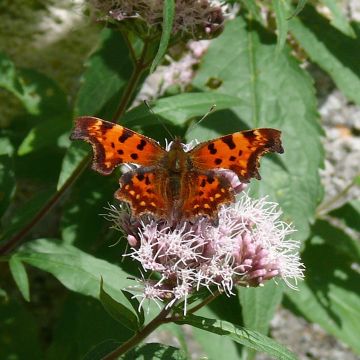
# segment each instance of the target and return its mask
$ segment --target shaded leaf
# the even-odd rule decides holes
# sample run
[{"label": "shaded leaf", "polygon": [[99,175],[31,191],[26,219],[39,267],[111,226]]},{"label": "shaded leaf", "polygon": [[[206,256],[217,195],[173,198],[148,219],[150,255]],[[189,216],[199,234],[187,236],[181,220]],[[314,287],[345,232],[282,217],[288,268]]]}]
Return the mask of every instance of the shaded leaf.
[{"label": "shaded leaf", "polygon": [[26,301],[30,301],[30,295],[29,282],[26,270],[24,265],[23,264],[16,255],[14,255],[10,258],[9,262],[9,266],[13,277],[15,282],[17,285],[22,295]]},{"label": "shaded leaf", "polygon": [[15,171],[14,167],[13,156],[13,147],[10,141],[7,137],[1,137],[0,140],[0,218],[8,207],[11,200],[15,193],[16,185]]},{"label": "shaded leaf", "polygon": [[53,116],[45,121],[41,121],[34,127],[30,131],[25,137],[18,149],[18,155],[23,156],[28,154],[34,151],[38,151],[50,146],[55,147],[58,143],[59,137],[70,130],[71,124],[71,120],[70,113],[65,113],[61,116]]},{"label": "shaded leaf", "polygon": [[41,100],[38,94],[34,90],[34,84],[27,84],[26,82],[18,72],[14,64],[4,53],[0,53],[0,86],[10,92],[18,98],[21,102],[27,111],[32,114],[39,114],[39,105]]},{"label": "shaded leaf", "polygon": [[2,224],[3,228],[0,234],[0,241],[7,240],[26,226],[37,213],[40,208],[48,201],[54,191],[49,190],[37,193],[31,198],[22,206],[16,212],[6,224]]},{"label": "shaded leaf", "polygon": [[121,303],[118,302],[113,298],[104,290],[103,285],[103,280],[101,276],[100,287],[100,293],[99,298],[104,308],[109,314],[111,316],[117,321],[122,324],[129,329],[134,331],[138,330],[139,326],[137,316],[130,310]]},{"label": "shaded leaf", "polygon": [[71,176],[78,167],[85,159],[88,154],[88,146],[82,142],[73,142],[69,147],[63,159],[60,173],[57,185],[57,190],[59,190]]},{"label": "shaded leaf", "polygon": [[131,350],[121,357],[120,359],[125,360],[146,360],[150,359],[155,360],[185,360],[186,358],[183,352],[175,347],[161,344],[157,343],[149,343],[147,344],[141,345]]},{"label": "shaded leaf", "polygon": [[163,7],[163,14],[162,33],[158,50],[156,55],[151,65],[150,72],[152,73],[160,63],[166,53],[170,39],[173,27],[173,22],[175,14],[175,0],[165,0]]},{"label": "shaded leaf", "polygon": [[43,359],[43,356],[39,339],[39,329],[34,318],[30,312],[15,302],[9,302],[0,304],[1,333],[0,340],[0,359],[21,359],[36,360]]},{"label": "shaded leaf", "polygon": [[139,324],[141,327],[143,325],[145,321],[144,310],[142,306],[140,308],[140,304],[138,300],[129,292],[125,290],[122,290],[122,292],[129,302],[131,303],[132,307],[137,315],[138,316]]},{"label": "shaded leaf", "polygon": [[89,115],[96,116],[114,97],[117,104],[120,100],[122,91],[130,77],[132,70],[132,63],[129,56],[128,48],[120,32],[108,29],[102,30],[102,37],[99,49],[91,56],[86,63],[86,69],[83,75],[81,86],[78,93],[75,105],[75,110],[76,116]]},{"label": "shaded leaf", "polygon": [[[74,293],[68,295],[64,304],[62,305],[57,317],[54,329],[53,340],[47,353],[46,360],[53,360],[85,359],[92,354],[94,356],[98,353],[99,357],[101,349],[103,350],[103,356],[132,336],[132,332],[117,322],[107,314],[102,305],[97,300]],[[98,359],[95,356],[91,359]]]},{"label": "shaded leaf", "polygon": [[187,317],[176,322],[180,324],[188,324],[206,331],[218,334],[219,335],[228,337],[234,341],[255,350],[266,353],[273,356],[278,359],[297,359],[296,356],[284,347],[273,340],[257,332],[235,325],[225,321],[210,319],[192,315],[185,316]]},{"label": "shaded leaf", "polygon": [[269,330],[270,322],[272,319],[277,308],[281,302],[283,293],[283,287],[273,281],[267,281],[263,287],[238,288],[239,297],[242,307],[242,315],[245,328],[257,331],[266,335]]},{"label": "shaded leaf", "polygon": [[98,344],[94,347],[84,356],[82,360],[102,360],[106,355],[110,353],[122,344],[118,341],[113,339],[108,339]]},{"label": "shaded leaf", "polygon": [[330,216],[335,217],[342,220],[345,224],[347,226],[359,232],[360,232],[360,200],[353,200],[334,210],[329,213]]},{"label": "shaded leaf", "polygon": [[[358,59],[360,55],[360,38],[353,39],[346,36],[329,24],[328,20],[317,13],[315,9],[311,6],[306,6],[300,17],[292,20],[289,24],[289,30],[309,56],[312,61],[319,65],[322,69],[328,73],[338,87],[348,99],[360,104],[360,63]],[[360,27],[355,27],[356,32],[360,33]]]},{"label": "shaded leaf", "polygon": [[118,267],[104,260],[98,259],[70,245],[65,245],[60,243],[56,240],[44,239],[40,239],[28,243],[20,249],[17,255],[20,260],[28,264],[48,272],[55,276],[64,286],[73,291],[99,299],[99,285],[100,277],[103,277],[105,286],[110,294],[127,307],[128,302],[120,290],[130,284],[130,280],[126,279],[127,274]]},{"label": "shaded leaf", "polygon": [[[360,273],[352,267],[355,257],[348,252],[348,239],[344,241],[348,236],[323,220],[315,224],[311,238],[306,244],[302,259],[307,269],[305,280],[299,283],[299,291],[295,292],[290,290],[286,293],[288,301],[286,304],[310,321],[318,324],[328,332],[352,347],[353,350],[360,354],[360,345],[357,337],[360,332],[360,324],[358,320],[360,316]],[[359,262],[359,256],[357,256],[357,262]]]},{"label": "shaded leaf", "polygon": [[322,195],[322,190],[318,170],[323,161],[323,151],[320,139],[321,129],[318,122],[315,93],[311,79],[299,66],[296,60],[291,55],[287,46],[280,54],[276,50],[276,38],[254,23],[248,23],[243,19],[239,18],[228,22],[221,37],[214,39],[203,59],[193,85],[205,91],[209,91],[208,84],[209,79],[215,77],[223,84],[211,92],[236,96],[239,100],[238,105],[227,111],[218,112],[210,116],[192,131],[191,136],[200,140],[207,140],[223,134],[256,127],[273,127],[282,131],[282,140],[285,153],[278,156],[265,156],[261,161],[260,173],[262,177],[262,181],[252,180],[251,185],[252,192],[259,196],[269,195],[269,199],[278,202],[284,212],[285,221],[293,222],[298,231],[294,236],[305,240],[309,233],[309,222],[313,220],[316,207]]}]

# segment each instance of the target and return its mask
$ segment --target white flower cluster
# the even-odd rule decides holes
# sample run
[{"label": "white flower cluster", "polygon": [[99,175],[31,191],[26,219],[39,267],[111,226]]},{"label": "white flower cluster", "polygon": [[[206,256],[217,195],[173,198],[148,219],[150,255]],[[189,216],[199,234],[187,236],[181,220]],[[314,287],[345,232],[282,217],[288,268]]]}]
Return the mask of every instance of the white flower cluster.
[{"label": "white flower cluster", "polygon": [[186,312],[186,301],[188,296],[203,287],[207,288],[210,292],[215,288],[232,296],[234,286],[261,286],[263,282],[275,277],[282,278],[290,287],[294,287],[290,279],[296,283],[298,279],[303,277],[304,267],[300,260],[298,252],[299,242],[285,238],[294,231],[292,227],[280,220],[281,213],[276,203],[268,202],[265,198],[258,200],[252,199],[244,192],[238,202],[230,206],[223,206],[218,213],[219,221],[216,227],[208,218],[201,218],[194,223],[183,221],[174,225],[164,220],[158,221],[147,217],[130,225],[130,216],[122,207],[118,208],[111,206],[108,218],[113,221],[116,228],[126,229],[131,250],[127,255],[140,263],[145,272],[159,274],[159,280],[143,279],[143,293],[134,296],[142,297],[141,304],[147,299],[167,301],[167,307],[179,300],[184,300],[184,312]]}]

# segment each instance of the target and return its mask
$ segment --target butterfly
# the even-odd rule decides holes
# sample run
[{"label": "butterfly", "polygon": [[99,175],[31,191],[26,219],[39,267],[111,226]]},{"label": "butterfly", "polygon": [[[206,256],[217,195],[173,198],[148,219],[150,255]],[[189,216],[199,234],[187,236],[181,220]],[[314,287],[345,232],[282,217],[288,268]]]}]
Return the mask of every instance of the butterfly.
[{"label": "butterfly", "polygon": [[241,182],[248,182],[252,178],[261,179],[258,170],[260,157],[267,152],[283,153],[279,130],[268,128],[263,128],[238,132],[220,137],[216,139],[201,143],[186,153],[180,139],[176,138],[171,144],[168,152],[154,140],[120,125],[94,117],[84,116],[77,118],[70,139],[75,140],[83,140],[91,144],[94,152],[92,168],[101,174],[108,175],[120,164],[133,163],[140,166],[123,174],[120,178],[120,188],[115,193],[115,198],[129,203],[134,216],[139,216],[146,213],[151,214],[157,218],[169,218],[172,213],[179,219],[194,219],[199,216],[205,216],[216,220],[219,206],[235,201],[234,191],[228,179],[219,173],[219,169],[227,169],[233,171],[239,178]]}]

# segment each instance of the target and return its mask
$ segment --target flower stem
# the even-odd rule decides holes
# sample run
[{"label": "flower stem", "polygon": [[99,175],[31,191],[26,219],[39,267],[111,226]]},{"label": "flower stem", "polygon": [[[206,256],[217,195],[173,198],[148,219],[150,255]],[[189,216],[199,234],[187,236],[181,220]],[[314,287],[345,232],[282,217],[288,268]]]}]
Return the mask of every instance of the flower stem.
[{"label": "flower stem", "polygon": [[138,332],[131,338],[109,354],[102,358],[102,360],[111,360],[116,359],[123,354],[138,344],[150,334],[158,327],[162,324],[166,322],[166,317],[169,313],[171,311],[171,307],[165,308],[150,322],[141,330]]},{"label": "flower stem", "polygon": [[[28,223],[8,241],[0,246],[0,256],[7,254],[20,245],[25,237],[39,221],[43,219],[50,210],[54,207],[64,194],[77,180],[88,166],[91,160],[90,154],[83,159],[83,160],[77,167],[69,178],[51,197]],[[131,76],[123,93],[118,107],[113,118],[113,122],[117,122],[120,117],[124,114],[137,87],[143,73],[149,66],[147,62],[148,50],[148,45],[145,41],[139,60],[134,62],[134,68]],[[133,52],[133,48],[128,50]],[[130,47],[132,45],[128,43]]]}]

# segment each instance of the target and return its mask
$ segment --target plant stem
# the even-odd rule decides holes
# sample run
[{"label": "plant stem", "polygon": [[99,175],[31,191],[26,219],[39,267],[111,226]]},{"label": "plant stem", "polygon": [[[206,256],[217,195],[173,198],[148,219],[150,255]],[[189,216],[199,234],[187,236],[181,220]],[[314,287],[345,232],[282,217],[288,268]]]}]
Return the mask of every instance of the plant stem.
[{"label": "plant stem", "polygon": [[131,338],[109,354],[102,358],[102,360],[112,360],[117,358],[138,344],[150,334],[158,327],[162,324],[166,322],[166,317],[169,313],[171,311],[171,307],[167,308],[169,309],[164,308],[157,316],[142,329]]},{"label": "plant stem", "polygon": [[145,63],[147,54],[148,47],[148,43],[145,41],[139,60],[135,61],[135,65],[131,76],[129,80],[128,85],[123,94],[122,99],[114,116],[112,121],[116,123],[124,113],[128,105],[141,77],[143,73],[147,68],[147,64]]},{"label": "plant stem", "polygon": [[323,213],[327,213],[330,209],[332,205],[333,205],[339,200],[346,195],[351,188],[357,183],[357,179],[360,175],[360,174],[357,174],[349,184],[331,199],[328,201],[322,204],[320,204],[316,212],[317,216],[318,217],[322,215]]},{"label": "plant stem", "polygon": [[[24,227],[8,241],[0,246],[0,256],[7,254],[21,244],[24,238],[39,221],[54,207],[64,194],[76,181],[88,166],[91,160],[90,154],[83,159],[83,160],[77,167],[69,178],[60,189],[55,192],[54,194],[44,205],[25,227]],[[139,60],[134,62],[134,69],[121,98],[118,108],[112,120],[116,122],[125,112],[136,88],[143,72],[147,69],[148,65],[146,62],[148,49],[148,44],[145,42]],[[128,46],[131,46],[130,42]]]}]

